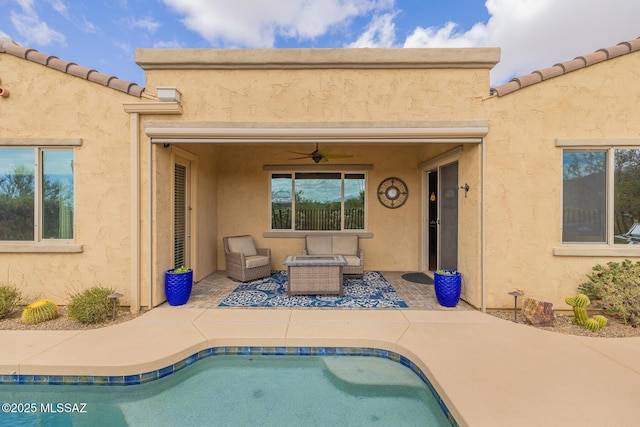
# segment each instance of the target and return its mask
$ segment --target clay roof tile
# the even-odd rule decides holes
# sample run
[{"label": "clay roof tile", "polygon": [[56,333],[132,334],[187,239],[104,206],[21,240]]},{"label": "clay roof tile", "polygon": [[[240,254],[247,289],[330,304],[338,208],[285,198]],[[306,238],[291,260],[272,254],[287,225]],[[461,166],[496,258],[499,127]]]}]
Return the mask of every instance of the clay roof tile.
[{"label": "clay roof tile", "polygon": [[508,94],[517,90],[520,89],[520,84],[516,81],[510,81],[510,82],[496,87],[492,89],[492,93],[494,93],[498,95],[498,96],[502,96]]},{"label": "clay roof tile", "polygon": [[619,56],[624,55],[630,52],[630,48],[628,45],[624,44],[618,44],[618,45],[606,48],[600,49],[599,48],[598,52],[603,52],[607,55],[607,59],[611,59],[616,57]]},{"label": "clay roof tile", "polygon": [[94,70],[92,70],[89,74],[87,78],[89,81],[93,81],[94,82],[99,83],[105,86],[108,86],[110,80],[117,78],[117,77],[99,72]]},{"label": "clay roof tile", "polygon": [[35,50],[29,50],[26,54],[26,59],[39,63],[46,66],[49,60],[52,56],[47,54],[42,53]]},{"label": "clay roof tile", "polygon": [[586,66],[590,66],[597,63],[602,62],[608,59],[607,55],[601,48],[601,50],[588,54],[580,56],[576,58],[582,58],[585,62]]},{"label": "clay roof tile", "polygon": [[143,92],[144,92],[145,88],[140,86],[136,84],[132,84],[128,91],[129,94],[137,97],[141,97]]},{"label": "clay roof tile", "polygon": [[622,42],[615,46],[600,49],[595,52],[577,57],[572,60],[558,63],[551,67],[535,71],[528,75],[514,78],[511,82],[496,87],[491,89],[491,93],[500,96],[506,95],[524,87],[583,68],[623,55],[640,50],[640,36],[638,38]]},{"label": "clay roof tile", "polygon": [[572,60],[563,62],[554,65],[561,67],[564,71],[564,73],[566,73],[577,70],[578,69],[583,68],[586,66],[586,62],[584,58],[578,57]]},{"label": "clay roof tile", "polygon": [[114,76],[104,74],[92,69],[78,65],[72,62],[62,60],[54,56],[41,53],[33,49],[23,47],[7,38],[0,38],[0,51],[17,57],[35,62],[53,69],[115,89],[134,96],[140,97],[144,91],[144,88],[134,83],[121,80]]},{"label": "clay roof tile", "polygon": [[79,66],[75,64],[71,64],[67,69],[67,72],[72,75],[83,78],[84,79],[88,79],[89,74],[92,72],[97,71],[86,67]]},{"label": "clay roof tile", "polygon": [[30,49],[19,45],[15,43],[9,43],[6,48],[5,51],[10,54],[21,58],[26,58],[28,52],[35,50],[34,49]]},{"label": "clay roof tile", "polygon": [[533,72],[539,74],[542,80],[546,80],[551,78],[556,77],[564,73],[564,69],[560,66],[558,65],[554,65],[554,66],[547,68],[539,70]]},{"label": "clay roof tile", "polygon": [[635,51],[640,50],[640,37],[637,38],[632,40],[631,40],[619,43],[620,44],[624,44],[630,47],[630,52],[634,52]]},{"label": "clay roof tile", "polygon": [[118,79],[119,78],[114,78],[109,81],[108,86],[108,87],[121,91],[125,93],[128,93],[129,89],[134,83]]},{"label": "clay roof tile", "polygon": [[513,81],[517,81],[522,89],[523,86],[524,87],[532,85],[536,83],[538,83],[543,80],[542,79],[541,75],[536,73],[531,73],[533,74],[530,74],[514,78]]},{"label": "clay roof tile", "polygon": [[62,72],[66,73],[70,65],[75,65],[74,63],[67,61],[62,60],[56,57],[53,57],[48,60],[47,66]]}]

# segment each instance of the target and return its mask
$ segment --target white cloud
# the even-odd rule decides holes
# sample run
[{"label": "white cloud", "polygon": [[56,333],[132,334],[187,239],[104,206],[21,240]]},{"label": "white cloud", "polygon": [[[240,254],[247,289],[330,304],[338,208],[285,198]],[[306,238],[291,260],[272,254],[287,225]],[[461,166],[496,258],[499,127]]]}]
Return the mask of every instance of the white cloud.
[{"label": "white cloud", "polygon": [[395,25],[393,21],[398,12],[394,13],[387,13],[380,16],[375,16],[374,18],[367,27],[365,31],[355,42],[348,45],[348,47],[355,48],[373,47],[384,48],[390,48],[394,46],[395,40]]},{"label": "white cloud", "polygon": [[153,44],[153,48],[165,49],[178,48],[182,48],[184,47],[181,43],[176,40],[173,40],[169,41],[159,41]]},{"label": "white cloud", "polygon": [[97,33],[97,29],[95,25],[85,17],[82,17],[82,19],[79,25],[79,27],[83,32],[90,33],[92,34]]},{"label": "white cloud", "polygon": [[27,43],[31,43],[44,46],[54,44],[66,45],[66,39],[63,34],[50,28],[47,23],[41,20],[38,14],[33,7],[33,0],[16,0],[22,11],[19,12],[12,10],[10,16],[11,21],[18,34],[25,39]]},{"label": "white cloud", "polygon": [[466,32],[456,32],[457,24],[449,22],[442,27],[418,28],[405,40],[404,47],[472,47],[493,46],[501,48],[501,61],[492,71],[492,84],[500,84],[512,77],[529,73],[537,69],[546,68],[563,61],[640,36],[638,21],[640,14],[640,2],[625,0],[523,0],[486,0],[486,6],[491,18],[485,23],[479,22]]},{"label": "white cloud", "polygon": [[69,15],[67,7],[65,3],[61,0],[48,0],[49,5],[57,12],[63,16],[68,19]]},{"label": "white cloud", "polygon": [[198,33],[213,46],[230,44],[243,47],[273,47],[277,36],[311,40],[325,34],[333,27],[375,10],[386,8],[393,4],[393,0],[273,0],[269,1],[237,0],[231,2],[227,0],[162,0],[178,14],[184,15],[183,23],[190,29]]},{"label": "white cloud", "polygon": [[148,18],[136,19],[130,18],[126,20],[128,25],[136,28],[140,28],[152,33],[156,31],[160,27],[160,23],[151,19],[152,18]]}]

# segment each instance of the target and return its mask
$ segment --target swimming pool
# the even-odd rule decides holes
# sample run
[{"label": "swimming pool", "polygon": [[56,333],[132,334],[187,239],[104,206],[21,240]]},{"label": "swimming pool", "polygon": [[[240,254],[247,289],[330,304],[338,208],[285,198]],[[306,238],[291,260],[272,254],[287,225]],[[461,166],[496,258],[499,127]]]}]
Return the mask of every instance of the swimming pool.
[{"label": "swimming pool", "polygon": [[377,350],[356,353],[345,349],[311,349],[217,348],[203,351],[170,367],[140,376],[137,384],[131,377],[122,377],[126,386],[98,387],[94,384],[121,384],[118,380],[104,381],[105,377],[47,377],[29,376],[13,376],[13,384],[0,384],[0,400],[3,412],[0,416],[0,426],[31,425],[108,425],[112,426],[165,425],[256,425],[332,425],[446,426],[457,425],[426,379],[411,362],[395,353]]}]

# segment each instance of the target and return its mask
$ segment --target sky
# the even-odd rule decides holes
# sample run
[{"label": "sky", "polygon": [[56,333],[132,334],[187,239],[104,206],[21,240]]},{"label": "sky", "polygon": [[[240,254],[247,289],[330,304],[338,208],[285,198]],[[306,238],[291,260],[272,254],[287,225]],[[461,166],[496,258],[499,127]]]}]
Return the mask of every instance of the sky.
[{"label": "sky", "polygon": [[134,49],[139,48],[359,48],[475,47],[501,47],[501,61],[491,72],[492,87],[507,82],[513,78],[640,36],[640,0],[170,0],[0,0],[0,38],[8,37],[18,44],[145,86],[144,72],[134,61]]}]

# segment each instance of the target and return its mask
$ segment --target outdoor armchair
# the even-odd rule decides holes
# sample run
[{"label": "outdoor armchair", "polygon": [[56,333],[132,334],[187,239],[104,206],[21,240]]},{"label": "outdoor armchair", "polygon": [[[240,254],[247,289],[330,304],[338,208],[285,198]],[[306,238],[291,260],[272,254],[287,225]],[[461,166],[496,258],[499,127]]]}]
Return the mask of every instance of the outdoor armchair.
[{"label": "outdoor armchair", "polygon": [[226,269],[227,276],[238,281],[245,282],[267,277],[271,275],[271,250],[267,248],[256,248],[252,236],[248,235],[232,236],[222,238],[225,253]]}]

